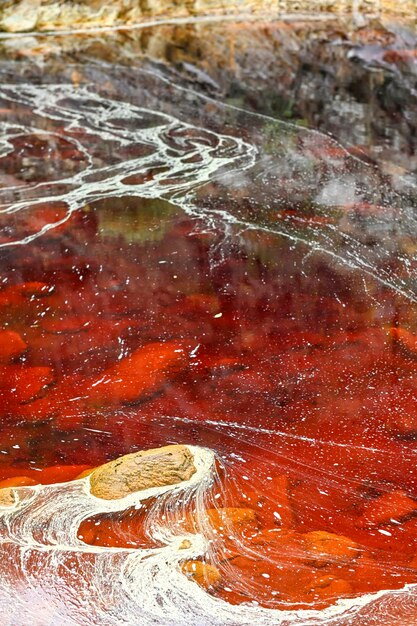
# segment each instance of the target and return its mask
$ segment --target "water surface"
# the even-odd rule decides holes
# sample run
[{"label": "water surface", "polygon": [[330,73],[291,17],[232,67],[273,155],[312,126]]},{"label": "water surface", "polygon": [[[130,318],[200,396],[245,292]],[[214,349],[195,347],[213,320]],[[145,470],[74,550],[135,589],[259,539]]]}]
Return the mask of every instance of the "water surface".
[{"label": "water surface", "polygon": [[[21,485],[22,503],[2,513],[3,575],[0,603],[10,611],[9,625],[26,623],[103,624],[323,624],[397,624],[401,611],[412,612],[417,578],[415,369],[417,356],[415,257],[415,178],[402,170],[387,175],[320,133],[244,111],[180,87],[153,71],[89,64],[42,71],[4,67],[1,91],[1,212],[0,371],[2,427],[0,439],[0,486]],[[179,443],[211,449],[217,466],[205,469],[199,482],[140,504],[110,509],[87,500],[76,478],[85,470],[132,451]],[[175,537],[192,536],[192,559],[215,566],[221,577],[214,585],[183,574]]]}]

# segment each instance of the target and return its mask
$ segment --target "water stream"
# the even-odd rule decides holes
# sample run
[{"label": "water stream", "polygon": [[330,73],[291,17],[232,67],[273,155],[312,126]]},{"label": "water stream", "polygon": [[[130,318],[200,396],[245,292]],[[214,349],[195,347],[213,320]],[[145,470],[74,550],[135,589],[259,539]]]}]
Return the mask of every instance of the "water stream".
[{"label": "water stream", "polygon": [[[417,611],[416,362],[417,357],[415,173],[402,169],[384,172],[325,134],[237,107],[173,82],[172,74],[155,62],[132,68],[90,59],[82,64],[6,62],[0,70],[0,265],[0,382],[2,426],[0,433],[0,487],[16,476],[30,480],[15,488],[15,504],[0,508],[2,550],[0,600],[7,626],[88,625],[331,625],[412,624]],[[93,497],[81,472],[124,454],[170,443],[186,443],[194,454],[197,471],[191,480],[170,488],[157,488],[111,503]],[[185,558],[217,568],[221,583],[200,586],[180,569]]]}]

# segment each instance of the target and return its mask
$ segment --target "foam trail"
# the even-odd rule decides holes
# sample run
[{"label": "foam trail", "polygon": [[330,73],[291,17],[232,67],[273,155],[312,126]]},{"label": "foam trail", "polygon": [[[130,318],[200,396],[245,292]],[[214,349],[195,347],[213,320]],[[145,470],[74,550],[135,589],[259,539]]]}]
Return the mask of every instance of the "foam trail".
[{"label": "foam trail", "polygon": [[[343,602],[319,614],[314,611],[287,612],[264,609],[254,606],[232,606],[209,595],[180,572],[179,565],[181,560],[198,557],[207,552],[207,538],[199,534],[176,535],[168,522],[156,524],[161,503],[165,501],[164,511],[191,498],[198,508],[203,506],[204,494],[214,480],[214,455],[210,450],[190,446],[197,471],[190,480],[175,486],[148,489],[115,501],[101,500],[89,494],[89,477],[66,483],[15,488],[16,502],[13,507],[2,507],[0,512],[2,548],[0,606],[12,608],[7,626],[25,623],[47,623],[80,624],[135,624],[139,618],[142,625],[192,624],[196,626],[210,623],[218,625],[275,624],[323,624],[336,615],[340,615],[382,595],[378,594],[355,601]],[[86,545],[76,536],[81,522],[94,515],[118,511],[136,506],[151,497],[157,497],[154,510],[150,512],[149,527],[154,539],[165,544],[160,548],[120,549]],[[188,538],[190,547],[183,549],[180,544]]]},{"label": "foam trail", "polygon": [[[2,84],[0,99],[7,111],[3,115],[0,151],[4,164],[15,156],[12,144],[34,135],[50,145],[63,136],[74,156],[64,159],[66,165],[42,182],[23,179],[15,174],[12,181],[8,178],[0,191],[0,218],[19,219],[46,201],[66,206],[66,214],[54,223],[43,224],[36,232],[11,234],[0,243],[0,247],[26,244],[62,224],[77,210],[100,199],[133,195],[171,200],[189,214],[205,220],[209,227],[224,228],[227,235],[248,230],[262,231],[286,238],[316,254],[323,253],[351,270],[358,270],[413,302],[417,298],[410,254],[402,249],[397,249],[398,270],[386,269],[386,257],[401,236],[416,233],[417,225],[409,198],[398,193],[374,168],[347,154],[337,142],[318,133],[220,104],[208,98],[175,86],[166,79],[141,70],[134,72],[135,88],[124,99],[121,95],[131,79],[128,70],[120,68],[120,78],[112,77],[111,95],[91,88],[87,80],[105,84],[111,69],[84,69],[87,82],[83,85]],[[370,204],[381,207],[380,215],[363,219],[344,207]],[[322,223],[310,224],[303,216],[303,205],[317,206]],[[289,203],[301,209],[298,217],[277,219],[275,214]],[[247,208],[242,210],[233,197],[238,188]],[[364,242],[366,232],[379,243],[370,248]],[[233,131],[229,134],[220,131],[225,125]],[[388,229],[390,233],[390,247],[385,246]],[[14,119],[13,110],[18,111],[18,119]]]},{"label": "foam trail", "polygon": [[[78,210],[100,199],[133,196],[167,199],[204,223],[207,229],[223,227],[226,240],[249,229],[285,237],[306,248],[306,263],[311,253],[323,252],[351,270],[363,272],[406,297],[415,300],[415,286],[404,254],[399,273],[387,273],[383,266],[387,223],[393,217],[390,213],[355,224],[346,208],[350,201],[386,207],[393,202],[396,228],[416,232],[416,223],[407,201],[378,184],[378,174],[354,158],[344,162],[325,155],[335,144],[319,135],[214,103],[197,95],[174,88],[168,81],[137,72],[129,102],[120,97],[115,84],[98,92],[87,84],[76,86],[67,83],[47,85],[3,83],[0,90],[3,138],[0,153],[3,166],[14,160],[29,136],[39,138],[52,156],[66,154],[60,169],[52,168],[39,183],[36,166],[46,166],[47,158],[28,155],[30,167],[8,173],[0,190],[1,221],[10,228],[0,244],[4,249],[29,243],[42,236],[49,236]],[[16,489],[20,499],[14,508],[1,510],[2,549],[0,603],[7,620],[5,626],[49,624],[112,626],[116,624],[218,626],[348,624],[371,611],[372,624],[387,612],[387,605],[401,597],[404,602],[415,596],[413,587],[340,601],[324,611],[283,611],[261,608],[256,603],[233,606],[208,594],[180,573],[179,562],[211,551],[212,530],[204,520],[205,495],[214,478],[212,452],[192,448],[200,470],[187,484],[135,495],[118,502],[99,501],[88,493],[88,479],[63,484]],[[81,521],[96,514],[128,508],[151,496],[158,496],[148,519],[148,533],[164,547],[132,550],[87,546],[76,537]],[[184,535],[175,532],[174,515],[192,501],[197,510],[201,533],[189,537],[192,547],[179,551]],[[19,228],[19,222],[45,204],[65,206],[63,217],[28,230]],[[320,208],[323,223],[304,226],[302,210],[307,200]],[[291,200],[300,211],[301,217],[285,216],[274,223],[277,212]],[[369,251],[360,236],[368,229],[382,245]],[[338,193],[345,194],[344,203],[336,203]],[[162,512],[169,514],[163,523]]]},{"label": "foam trail", "polygon": [[[13,153],[13,142],[21,141],[30,133],[53,145],[62,130],[60,125],[64,124],[66,138],[74,154],[76,172],[69,175],[64,171],[58,180],[49,180],[35,184],[19,180],[0,191],[0,211],[4,214],[15,214],[42,205],[46,198],[49,203],[65,203],[68,214],[62,219],[28,235],[0,243],[0,247],[25,244],[63,223],[72,213],[86,204],[106,197],[138,194],[146,198],[178,198],[188,191],[206,183],[220,167],[252,164],[256,150],[240,139],[215,134],[161,113],[156,113],[145,108],[103,98],[84,87],[74,90],[73,86],[63,85],[44,87],[33,85],[4,85],[0,97],[10,105],[23,107],[34,114],[34,120],[47,119],[50,126],[61,129],[44,131],[35,124],[30,127],[6,121],[1,124],[2,138],[0,144],[0,153],[4,163]],[[20,198],[16,201],[10,201],[15,191]],[[111,164],[105,163],[112,151]],[[132,156],[126,156],[130,149]],[[141,155],[135,158],[135,152]],[[115,156],[124,152],[123,156]]]},{"label": "foam trail", "polygon": [[[1,507],[0,514],[2,548],[0,606],[8,615],[4,626],[17,626],[23,624],[54,624],[58,620],[66,626],[133,624],[150,625],[202,626],[206,624],[244,626],[255,623],[264,626],[298,624],[332,624],[335,617],[340,625],[364,606],[387,596],[390,592],[381,592],[355,599],[341,601],[324,611],[281,611],[261,608],[255,604],[233,606],[209,595],[180,572],[179,562],[202,555],[208,550],[207,537],[202,534],[175,534],[169,521],[161,523],[160,510],[163,502],[165,510],[192,501],[201,515],[204,504],[204,494],[212,484],[215,476],[213,453],[207,449],[189,446],[197,470],[190,480],[174,486],[148,489],[115,501],[101,500],[89,494],[89,477],[66,483],[15,488],[16,501],[14,507]],[[154,539],[165,544],[159,548],[120,549],[86,545],[76,536],[81,522],[94,515],[118,511],[136,506],[151,497],[158,497],[149,515],[149,529]],[[190,547],[182,548],[183,539],[188,539]],[[394,595],[409,593],[407,589]]]}]

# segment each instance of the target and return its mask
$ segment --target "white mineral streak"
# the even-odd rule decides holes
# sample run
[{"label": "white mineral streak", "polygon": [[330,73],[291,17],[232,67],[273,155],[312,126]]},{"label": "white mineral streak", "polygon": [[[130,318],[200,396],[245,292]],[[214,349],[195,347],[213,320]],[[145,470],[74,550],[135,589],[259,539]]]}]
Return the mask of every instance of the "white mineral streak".
[{"label": "white mineral streak", "polygon": [[[211,544],[213,534],[204,515],[207,489],[214,481],[213,452],[190,446],[197,471],[189,480],[177,485],[138,492],[119,500],[102,500],[89,494],[89,478],[57,485],[15,488],[18,499],[14,505],[0,507],[0,533],[2,544],[0,567],[0,605],[2,626],[195,626],[318,626],[377,626],[383,622],[397,626],[396,607],[416,604],[414,586],[341,601],[324,611],[282,611],[260,608],[255,602],[234,606],[210,595],[182,573],[179,562],[206,554],[217,567]],[[260,144],[256,146],[235,136],[214,132],[153,109],[98,95],[88,86],[61,85],[3,84],[0,89],[2,111],[0,156],[7,156],[12,150],[11,140],[31,134],[68,139],[85,159],[74,162],[74,169],[41,184],[10,176],[0,191],[0,211],[13,217],[46,201],[65,203],[69,210],[63,222],[75,211],[98,199],[134,195],[146,198],[165,198],[200,218],[218,214],[221,220],[244,228],[263,229],[329,254],[347,265],[372,275],[390,288],[405,291],[407,286],[376,270],[352,235],[342,257],[332,238],[339,233],[333,224],[308,232],[308,240],[285,223],[275,225],[238,221],[226,203],[212,210],[199,207],[194,198],[203,185],[208,196],[211,182],[222,181],[226,192],[240,188],[253,199],[258,192],[263,203],[273,203],[280,192],[278,173],[284,176],[291,194],[291,184],[301,176],[303,187],[309,185],[315,194],[326,182],[317,182],[311,154],[293,150],[291,146],[321,140],[322,136],[263,118],[236,111],[241,118],[244,114]],[[81,521],[99,513],[124,510],[152,496],[158,496],[145,522],[148,535],[162,548],[125,549],[87,546],[76,535]],[[197,512],[199,534],[184,535],[175,524],[175,518],[192,503]],[[39,230],[1,245],[22,245],[57,227],[50,223]],[[134,184],[124,182],[127,176],[146,174],[151,170],[157,173]],[[368,184],[369,168],[359,163],[362,187]],[[146,146],[146,153],[123,155],[131,146]],[[327,181],[334,177],[342,184],[344,171],[331,170]],[[201,106],[217,107],[211,100],[200,98]],[[165,80],[165,97],[173,92],[173,87]],[[18,116],[8,115],[8,109],[18,106]],[[260,154],[264,136],[269,150]],[[185,538],[190,541],[190,548],[179,548]],[[180,94],[185,104],[191,95],[184,91]],[[405,214],[405,223],[413,225]],[[402,621],[403,626],[415,623]]]},{"label": "white mineral streak", "polygon": [[[34,113],[34,125],[30,127],[6,120],[0,121],[0,157],[6,157],[14,149],[11,141],[32,133],[52,141],[62,135],[62,128],[56,132],[36,127],[36,121],[49,120],[49,125],[64,126],[65,137],[84,158],[84,166],[55,180],[34,184],[20,180],[0,190],[0,213],[14,213],[47,202],[64,202],[68,208],[67,216],[61,221],[46,225],[39,230],[12,243],[23,245],[63,223],[74,212],[90,202],[111,196],[138,195],[144,198],[157,198],[176,199],[206,183],[223,167],[247,167],[254,162],[256,149],[239,138],[217,134],[181,121],[169,115],[131,104],[102,97],[87,87],[75,87],[71,85],[40,85],[1,85],[0,98],[12,106],[21,105]],[[142,146],[148,153],[121,159],[109,165],[107,161],[121,150]],[[125,184],[123,180],[132,175],[139,176],[143,174],[146,178],[138,184]],[[156,168],[158,172],[147,180],[145,175]],[[10,201],[16,191],[19,195],[19,201]],[[0,245],[10,246],[9,242]]]},{"label": "white mineral streak", "polygon": [[[26,244],[62,224],[76,211],[95,201],[113,197],[138,196],[144,198],[169,200],[189,214],[229,231],[230,227],[271,233],[306,246],[312,253],[320,252],[349,269],[356,269],[409,299],[417,302],[411,266],[405,258],[400,271],[396,274],[379,262],[386,253],[385,247],[369,249],[349,226],[345,233],[333,220],[333,207],[321,206],[329,213],[330,221],[319,228],[309,225],[299,229],[296,222],[251,220],[239,218],[229,206],[229,198],[239,191],[255,205],[260,214],[265,208],[281,208],[286,196],[296,198],[301,192],[311,203],[346,198],[346,188],[356,202],[373,202],[386,207],[385,218],[415,232],[417,224],[410,206],[394,193],[389,197],[384,183],[370,166],[353,157],[343,165],[326,157],[326,150],[344,150],[337,142],[317,132],[217,103],[211,99],[174,86],[169,80],[137,69],[132,80],[136,90],[134,103],[101,95],[89,84],[0,84],[0,101],[5,108],[0,111],[0,158],[12,153],[12,142],[31,134],[54,141],[63,136],[84,159],[62,159],[64,170],[41,182],[25,181],[24,176],[30,165],[22,164],[23,177],[9,176],[0,189],[0,215],[30,212],[45,202],[64,203],[68,213],[57,222],[40,225],[39,230],[25,235],[8,236],[0,244],[0,248]],[[226,116],[231,112],[241,120],[244,139],[186,122],[191,107]],[[208,201],[210,196],[209,184],[218,182],[224,189],[221,203],[218,196],[214,208],[199,205],[198,193],[203,187]],[[136,104],[140,90],[155,89],[159,97],[151,96],[152,109]],[[377,234],[383,242],[388,224],[374,220],[372,236]],[[169,106],[170,98],[178,103],[178,118],[163,111],[164,107],[176,111],[176,107]],[[17,118],[8,114],[8,108],[20,110]],[[340,242],[341,234],[347,243],[341,249]],[[101,75],[104,81],[109,67]],[[137,181],[125,182],[134,176]],[[404,256],[399,250],[398,261]],[[331,194],[325,192],[331,184]]]},{"label": "white mineral streak", "polygon": [[[188,480],[176,485],[147,489],[118,500],[105,500],[92,496],[89,491],[89,477],[65,483],[15,488],[18,500],[13,507],[0,507],[2,558],[0,564],[0,605],[3,626],[50,626],[58,624],[65,626],[117,626],[121,624],[147,626],[227,626],[266,626],[292,624],[332,624],[335,617],[348,618],[360,607],[385,594],[385,592],[343,602],[322,612],[312,611],[287,612],[260,608],[256,603],[233,606],[208,594],[180,571],[180,561],[203,555],[209,549],[207,538],[200,534],[175,534],[169,524],[169,513],[192,501],[201,516],[205,493],[215,478],[214,455],[209,449],[188,446],[194,458],[195,474]],[[159,548],[122,549],[86,545],[77,536],[81,521],[98,514],[119,511],[135,506],[151,497],[158,497],[148,516],[147,527],[150,537],[164,545]],[[184,549],[182,544],[186,538],[190,547]],[[165,515],[165,521],[161,520],[161,510]]]}]

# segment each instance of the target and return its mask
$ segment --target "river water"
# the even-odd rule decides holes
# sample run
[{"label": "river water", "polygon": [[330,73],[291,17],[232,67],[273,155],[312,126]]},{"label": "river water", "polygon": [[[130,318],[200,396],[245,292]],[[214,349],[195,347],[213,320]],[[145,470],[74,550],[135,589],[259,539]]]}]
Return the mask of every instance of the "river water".
[{"label": "river water", "polygon": [[[0,91],[1,142],[0,147],[0,390],[1,396],[0,487],[16,486],[16,504],[0,508],[2,550],[0,600],[7,626],[155,624],[175,626],[328,624],[332,625],[415,624],[417,571],[416,366],[417,359],[415,175],[404,167],[384,168],[316,130],[245,110],[173,79],[172,72],[158,64],[121,65],[91,58],[83,63],[8,61],[3,64]],[[198,471],[191,481],[173,488],[145,492],[109,505],[90,495],[82,472],[126,453],[175,443],[192,446]],[[184,558],[216,569],[216,579],[202,579],[180,568]]]}]

